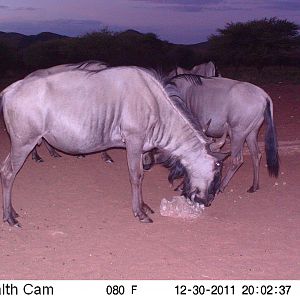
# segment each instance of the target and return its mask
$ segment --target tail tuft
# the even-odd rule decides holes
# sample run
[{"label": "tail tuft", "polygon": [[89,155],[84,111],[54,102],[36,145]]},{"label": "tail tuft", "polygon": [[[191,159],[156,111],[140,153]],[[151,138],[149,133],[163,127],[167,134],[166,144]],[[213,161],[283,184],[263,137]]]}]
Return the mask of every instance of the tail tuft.
[{"label": "tail tuft", "polygon": [[272,115],[271,111],[270,100],[266,98],[267,104],[267,106],[264,113],[264,117],[266,122],[265,145],[265,149],[267,162],[268,171],[270,176],[274,177],[278,177],[279,173],[279,162],[278,147],[276,129],[274,124]]}]

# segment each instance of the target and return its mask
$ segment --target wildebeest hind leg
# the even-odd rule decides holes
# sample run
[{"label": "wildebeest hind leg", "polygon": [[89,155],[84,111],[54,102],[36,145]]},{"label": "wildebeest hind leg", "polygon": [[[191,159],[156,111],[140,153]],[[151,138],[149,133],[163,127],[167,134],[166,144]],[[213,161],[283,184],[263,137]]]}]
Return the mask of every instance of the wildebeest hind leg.
[{"label": "wildebeest hind leg", "polygon": [[11,202],[11,193],[14,180],[16,175],[22,166],[27,156],[30,152],[32,148],[27,145],[22,147],[12,147],[11,152],[6,158],[1,168],[1,176],[3,195],[3,218],[4,222],[8,222],[12,226],[19,226],[19,222],[15,219],[19,216],[14,209]]},{"label": "wildebeest hind leg", "polygon": [[223,179],[219,190],[221,192],[223,192],[226,187],[231,179],[235,173],[243,163],[243,146],[245,139],[244,137],[239,138],[235,138],[234,134],[231,139],[231,162],[228,170],[227,173]]},{"label": "wildebeest hind leg", "polygon": [[57,158],[61,157],[61,155],[48,143],[45,139],[45,145],[47,149],[51,156]]},{"label": "wildebeest hind leg", "polygon": [[152,219],[147,215],[147,212],[153,212],[149,206],[143,202],[142,195],[143,166],[142,163],[142,148],[141,139],[137,138],[126,139],[127,161],[132,192],[132,207],[134,216],[138,217],[141,222],[146,223],[153,223]]},{"label": "wildebeest hind leg", "polygon": [[39,155],[35,146],[34,149],[32,151],[32,160],[33,160],[37,162],[44,162],[44,161]]},{"label": "wildebeest hind leg", "polygon": [[246,139],[247,144],[251,155],[253,167],[253,185],[247,191],[251,193],[257,191],[259,188],[259,167],[261,158],[261,154],[258,146],[257,139],[257,131],[252,131],[248,136]]}]

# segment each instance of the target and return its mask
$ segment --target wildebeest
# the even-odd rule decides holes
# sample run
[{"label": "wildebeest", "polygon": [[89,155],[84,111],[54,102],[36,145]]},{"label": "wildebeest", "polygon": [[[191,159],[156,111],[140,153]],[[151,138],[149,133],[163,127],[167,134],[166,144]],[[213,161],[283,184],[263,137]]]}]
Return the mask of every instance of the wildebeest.
[{"label": "wildebeest", "polygon": [[32,76],[16,82],[0,93],[4,119],[11,142],[11,149],[1,168],[1,176],[3,192],[3,219],[11,225],[18,225],[17,214],[12,205],[11,192],[14,179],[28,155],[43,138],[52,146],[67,153],[75,154],[96,152],[112,147],[124,147],[127,151],[127,161],[132,192],[132,207],[134,215],[142,222],[153,222],[147,214],[152,211],[143,201],[141,184],[143,177],[142,154],[156,147],[168,153],[170,173],[173,178],[180,173],[184,178],[184,196],[209,205],[220,185],[222,164],[220,155],[212,153],[209,147],[210,141],[202,132],[197,130],[185,109],[178,100],[174,86],[166,86],[149,71],[135,67],[118,67],[92,71],[81,69],[61,72],[41,77]]},{"label": "wildebeest", "polygon": [[[71,64],[66,64],[54,66],[46,69],[40,69],[33,72],[26,76],[26,78],[35,77],[44,77],[52,74],[74,70],[78,70],[82,69],[91,71],[95,71],[107,68],[108,67],[106,63],[99,61],[90,60],[88,61]],[[50,145],[45,141],[44,143],[47,149],[51,156],[56,157],[61,157],[61,155]],[[37,162],[43,162],[43,159],[39,155],[35,146],[32,152],[32,159]],[[112,158],[104,150],[100,155],[103,160],[107,162],[113,162]]]},{"label": "wildebeest", "polygon": [[177,75],[184,74],[192,74],[199,75],[207,77],[221,77],[221,75],[218,70],[214,63],[211,61],[207,62],[209,63],[204,63],[199,65],[195,65],[192,69],[188,70],[181,67],[177,67],[173,70],[170,72],[169,76],[170,78]]},{"label": "wildebeest", "polygon": [[[259,188],[259,166],[261,158],[261,154],[258,145],[257,138],[258,132],[264,120],[266,121],[265,144],[265,150],[269,175],[277,177],[279,172],[279,163],[276,131],[273,118],[273,105],[270,96],[262,89],[252,84],[220,77],[202,78],[202,85],[192,85],[180,75],[173,79],[181,93],[183,99],[190,110],[200,123],[203,129],[208,124],[206,134],[212,137],[218,137],[222,135],[227,127],[231,142],[231,163],[227,172],[221,183],[220,191],[223,191],[234,174],[243,163],[243,150],[244,142],[246,141],[251,155],[253,167],[253,183],[247,192],[256,192]],[[158,152],[146,155],[146,168],[151,167],[151,159],[160,163],[164,161],[164,156]]]}]

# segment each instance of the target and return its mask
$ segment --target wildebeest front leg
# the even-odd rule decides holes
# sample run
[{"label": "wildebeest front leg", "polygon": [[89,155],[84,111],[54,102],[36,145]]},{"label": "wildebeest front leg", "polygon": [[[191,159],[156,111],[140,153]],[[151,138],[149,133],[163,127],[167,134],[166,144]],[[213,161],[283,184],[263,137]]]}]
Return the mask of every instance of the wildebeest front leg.
[{"label": "wildebeest front leg", "polygon": [[219,191],[222,193],[235,173],[243,163],[243,146],[245,139],[245,137],[237,137],[234,135],[232,135],[231,142],[231,162],[228,170],[225,176],[222,180],[221,187],[220,185]]},{"label": "wildebeest front leg", "polygon": [[142,149],[143,145],[139,139],[133,138],[135,139],[126,140],[127,160],[130,180],[132,192],[132,207],[134,216],[138,217],[141,222],[146,223],[153,223],[152,219],[146,214],[149,212],[153,213],[153,210],[147,205],[143,202],[142,193],[143,168],[142,161]]}]

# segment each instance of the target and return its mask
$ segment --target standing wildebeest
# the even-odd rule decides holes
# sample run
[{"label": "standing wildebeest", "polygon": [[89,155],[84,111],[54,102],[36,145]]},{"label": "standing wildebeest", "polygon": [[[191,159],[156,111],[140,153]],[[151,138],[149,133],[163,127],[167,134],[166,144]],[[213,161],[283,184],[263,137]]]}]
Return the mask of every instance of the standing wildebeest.
[{"label": "standing wildebeest", "polygon": [[[227,173],[223,179],[219,191],[223,191],[234,174],[243,163],[243,145],[246,140],[252,159],[253,167],[253,183],[247,192],[254,192],[259,189],[259,166],[261,158],[261,154],[258,145],[257,138],[258,132],[264,120],[266,121],[265,144],[265,149],[267,161],[267,165],[270,176],[278,177],[279,167],[278,150],[276,132],[273,117],[273,105],[270,96],[260,88],[252,84],[224,78],[210,77],[212,78],[201,78],[202,85],[193,85],[183,78],[186,75],[177,75],[172,79],[176,84],[181,93],[183,99],[193,115],[197,118],[202,128],[206,128],[205,132],[208,136],[215,137],[220,137],[227,129],[231,142],[231,163]],[[162,163],[165,159],[163,152],[159,151],[153,151],[144,155],[144,165],[145,169],[149,169],[153,163]]]},{"label": "standing wildebeest", "polygon": [[268,169],[270,176],[278,176],[279,170],[279,165],[276,132],[273,117],[273,105],[270,96],[262,89],[252,84],[219,77],[202,78],[202,85],[191,85],[189,82],[179,77],[174,80],[187,106],[198,120],[203,128],[210,121],[206,134],[213,137],[220,137],[224,132],[225,128],[225,124],[228,124],[228,131],[231,142],[231,164],[227,173],[223,179],[219,191],[223,191],[234,174],[243,163],[243,145],[246,140],[252,159],[253,167],[253,183],[247,192],[254,192],[259,189],[259,167],[261,156],[257,141],[258,132],[264,120],[266,121],[265,148]]},{"label": "standing wildebeest", "polygon": [[1,93],[4,119],[11,141],[11,149],[1,168],[1,174],[3,193],[3,219],[11,225],[18,225],[17,214],[12,206],[11,197],[12,186],[16,175],[30,152],[43,138],[52,146],[65,152],[73,154],[97,152],[112,147],[125,147],[127,151],[127,160],[132,191],[132,207],[134,215],[142,222],[152,222],[147,213],[152,211],[143,201],[141,188],[143,176],[142,157],[143,153],[154,148],[162,149],[169,154],[169,166],[172,178],[180,173],[184,178],[184,195],[189,198],[210,205],[220,184],[222,164],[216,154],[212,153],[209,147],[210,140],[200,131],[198,131],[178,101],[175,88],[171,86],[166,87],[149,71],[135,67],[119,67],[95,71],[88,71],[83,69],[57,73],[47,76],[26,78],[11,85]]},{"label": "standing wildebeest", "polygon": [[[89,60],[91,61],[80,62],[82,63],[71,64],[67,64],[59,65],[45,69],[40,69],[33,72],[26,76],[26,78],[33,77],[44,77],[52,74],[74,70],[78,70],[83,69],[91,71],[95,71],[107,68],[107,64],[104,63],[100,61]],[[61,157],[61,155],[57,152],[56,152],[54,148],[45,141],[45,145],[47,149],[51,156],[56,157]],[[39,155],[35,146],[32,152],[32,159],[37,162],[43,162],[43,160]],[[105,152],[107,151],[103,151],[102,153],[101,151],[101,157],[105,162],[109,162],[109,163],[113,162],[112,158]]]}]

